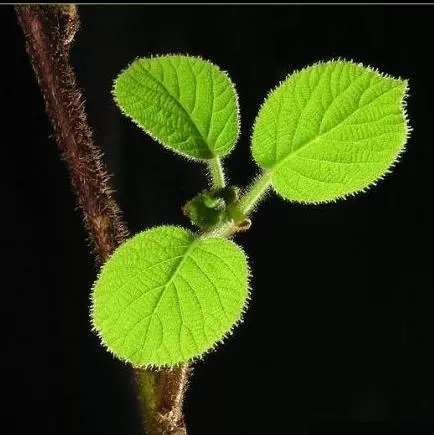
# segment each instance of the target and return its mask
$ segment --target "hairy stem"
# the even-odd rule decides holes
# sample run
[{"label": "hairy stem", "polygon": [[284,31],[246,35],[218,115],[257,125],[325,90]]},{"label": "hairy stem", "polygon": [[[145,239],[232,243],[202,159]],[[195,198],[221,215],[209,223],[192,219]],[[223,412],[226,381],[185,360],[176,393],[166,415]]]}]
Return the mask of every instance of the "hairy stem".
[{"label": "hairy stem", "polygon": [[[69,4],[44,6],[35,4],[15,6],[19,23],[25,35],[27,51],[44,97],[46,108],[54,129],[58,146],[67,165],[72,185],[76,194],[86,228],[88,232],[91,246],[100,264],[106,261],[116,248],[128,235],[127,229],[120,216],[120,210],[114,199],[107,170],[103,162],[101,149],[93,142],[91,130],[87,122],[81,90],[77,86],[74,72],[70,64],[70,47],[79,25],[79,21],[76,6]],[[186,365],[169,370],[161,370],[155,371],[136,369],[135,374],[137,381],[139,403],[146,422],[146,427],[148,435],[186,435],[186,430],[182,413],[182,403],[189,371]]]},{"label": "hairy stem", "polygon": [[147,433],[164,435],[168,434],[173,435],[187,435],[187,431],[183,422],[182,405],[189,375],[191,370],[186,364],[169,369],[156,371],[144,370],[136,370],[135,374],[145,413],[145,420],[150,423],[147,428]]},{"label": "hairy stem", "polygon": [[255,207],[264,196],[268,190],[271,185],[271,173],[265,171],[257,176],[239,202],[239,208],[240,212],[247,216],[253,211]]},{"label": "hairy stem", "polygon": [[226,185],[224,172],[221,160],[218,156],[207,161],[209,169],[212,187],[216,189],[224,188]]}]

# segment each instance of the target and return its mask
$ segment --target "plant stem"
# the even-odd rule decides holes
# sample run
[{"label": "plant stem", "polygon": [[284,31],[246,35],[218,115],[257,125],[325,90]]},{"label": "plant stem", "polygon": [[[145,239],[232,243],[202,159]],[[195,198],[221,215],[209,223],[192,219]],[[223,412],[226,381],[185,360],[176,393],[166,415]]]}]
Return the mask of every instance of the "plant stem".
[{"label": "plant stem", "polygon": [[[15,6],[19,23],[25,35],[27,51],[44,97],[46,108],[54,129],[58,146],[67,165],[72,185],[75,191],[92,247],[99,264],[104,263],[118,246],[128,235],[127,229],[120,216],[120,210],[114,199],[107,170],[103,162],[101,149],[93,142],[91,130],[87,122],[81,90],[77,86],[74,72],[70,64],[70,47],[79,25],[79,21],[76,6],[69,4],[43,6],[36,4]],[[169,370],[154,371],[141,369],[135,369],[141,411],[146,419],[147,435],[186,435],[186,430],[182,413],[182,403],[189,371],[186,365]]]},{"label": "plant stem", "polygon": [[167,435],[187,435],[187,431],[183,421],[182,405],[187,384],[191,369],[186,364],[168,369],[155,371],[145,370],[137,370],[135,373],[140,395],[145,413],[145,419],[148,423],[147,429],[147,433],[152,434]]},{"label": "plant stem", "polygon": [[209,169],[212,187],[216,189],[224,188],[226,185],[224,172],[221,160],[218,156],[207,161]]},{"label": "plant stem", "polygon": [[252,212],[254,208],[258,203],[264,196],[269,188],[271,184],[271,173],[266,171],[265,171],[257,176],[244,195],[240,200],[238,205],[240,212],[247,216]]}]

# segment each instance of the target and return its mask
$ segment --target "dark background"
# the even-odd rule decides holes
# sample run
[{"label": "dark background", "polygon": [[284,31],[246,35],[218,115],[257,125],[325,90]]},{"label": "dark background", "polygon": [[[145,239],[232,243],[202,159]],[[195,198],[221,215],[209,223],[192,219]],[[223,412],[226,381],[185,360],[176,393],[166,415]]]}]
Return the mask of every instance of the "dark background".
[{"label": "dark background", "polygon": [[[239,144],[226,163],[233,183],[245,187],[257,170],[249,155],[250,129],[259,106],[270,88],[292,71],[322,59],[341,57],[359,61],[410,81],[408,111],[413,131],[406,151],[393,173],[368,192],[333,205],[309,206],[286,203],[275,196],[268,198],[255,214],[251,231],[236,238],[248,253],[254,273],[252,300],[244,322],[224,345],[196,365],[185,406],[190,435],[301,434],[346,433],[383,433],[389,427],[396,434],[434,433],[430,426],[434,421],[434,325],[432,279],[432,193],[434,80],[432,65],[434,6],[163,6],[80,6],[82,25],[73,49],[73,60],[97,143],[103,148],[119,203],[132,233],[163,223],[189,225],[179,207],[206,185],[205,168],[177,157],[148,138],[116,109],[110,94],[113,79],[134,57],[168,53],[187,53],[207,58],[229,72],[240,94],[242,132]],[[140,435],[129,369],[106,353],[89,327],[89,291],[97,272],[85,241],[86,237],[64,165],[59,157],[12,6],[0,7],[2,202],[1,361],[1,434],[69,434]]]}]

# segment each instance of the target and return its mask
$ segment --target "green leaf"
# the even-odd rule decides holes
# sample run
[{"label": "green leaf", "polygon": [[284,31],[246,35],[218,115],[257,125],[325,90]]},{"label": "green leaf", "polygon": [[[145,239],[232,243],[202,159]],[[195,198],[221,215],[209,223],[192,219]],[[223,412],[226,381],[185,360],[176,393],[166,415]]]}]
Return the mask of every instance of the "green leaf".
[{"label": "green leaf", "polygon": [[332,61],[314,65],[291,75],[270,94],[262,106],[255,122],[252,139],[252,151],[254,159],[263,168],[269,171],[273,188],[286,199],[302,202],[326,202],[361,191],[385,174],[402,151],[408,136],[404,103],[407,87],[407,82],[382,75],[374,70],[348,61]]},{"label": "green leaf", "polygon": [[233,149],[239,133],[238,106],[237,95],[234,86],[228,76],[215,65],[199,58],[179,55],[168,55],[152,58],[138,58],[115,79],[113,94],[116,102],[123,112],[151,136],[165,146],[182,155],[196,159],[207,159],[228,154]]},{"label": "green leaf", "polygon": [[94,327],[109,350],[118,357],[131,363],[135,366],[171,366],[200,356],[224,338],[234,325],[239,321],[248,296],[248,265],[243,251],[231,241],[217,238],[199,238],[182,228],[171,226],[161,226],[140,233],[120,246],[102,268],[92,292],[92,319]]}]

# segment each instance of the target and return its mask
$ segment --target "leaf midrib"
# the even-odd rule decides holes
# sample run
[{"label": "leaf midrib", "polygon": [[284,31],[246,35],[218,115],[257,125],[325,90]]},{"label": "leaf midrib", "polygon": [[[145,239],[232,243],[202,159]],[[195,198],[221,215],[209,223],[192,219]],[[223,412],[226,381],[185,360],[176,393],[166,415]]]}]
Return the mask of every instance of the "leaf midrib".
[{"label": "leaf midrib", "polygon": [[291,158],[297,154],[308,146],[324,137],[341,125],[360,110],[365,109],[382,97],[391,91],[396,89],[397,85],[392,87],[375,98],[368,104],[357,108],[356,110],[346,117],[336,125],[330,129],[323,133],[309,140],[296,149],[289,151],[287,155],[282,159],[278,162],[271,166],[270,171],[276,170]]},{"label": "leaf midrib", "polygon": [[173,281],[176,276],[181,269],[183,265],[186,260],[190,255],[191,250],[196,246],[200,239],[194,239],[183,255],[178,264],[172,273],[170,278],[167,283],[162,286],[161,294],[152,311],[150,315],[153,317],[157,310],[164,297],[169,286]]},{"label": "leaf midrib", "polygon": [[[163,88],[167,93],[170,98],[174,101],[186,116],[190,120],[196,131],[199,137],[203,140],[211,154],[213,159],[215,156],[214,150],[210,146],[206,138],[203,136],[195,122],[179,99],[172,94],[162,81],[152,75],[150,71],[147,70],[145,66],[144,67],[139,60],[140,69],[146,73],[150,78],[163,87]],[[178,78],[178,71],[174,68],[175,72]],[[211,116],[212,118],[212,113]]]}]

